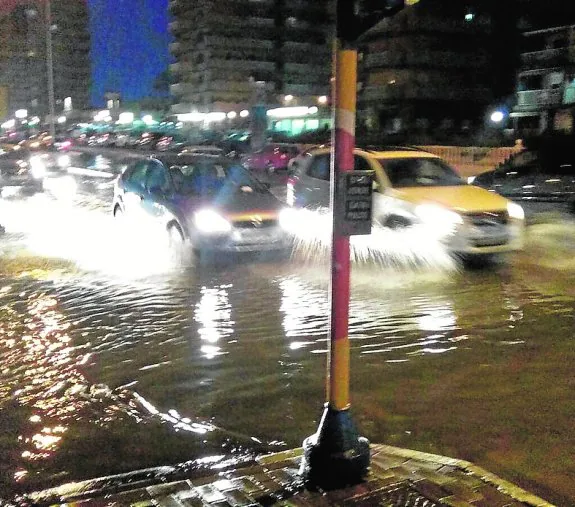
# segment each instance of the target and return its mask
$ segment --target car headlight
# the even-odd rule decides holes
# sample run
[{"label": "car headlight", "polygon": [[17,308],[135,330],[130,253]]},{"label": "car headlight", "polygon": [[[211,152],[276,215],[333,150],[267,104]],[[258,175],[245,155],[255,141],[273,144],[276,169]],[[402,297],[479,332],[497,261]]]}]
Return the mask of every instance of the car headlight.
[{"label": "car headlight", "polygon": [[213,210],[200,210],[195,215],[194,220],[195,224],[199,231],[210,234],[211,233],[228,233],[231,229],[231,225],[229,221]]},{"label": "car headlight", "polygon": [[46,174],[46,167],[44,163],[40,157],[35,156],[30,158],[31,173],[34,178],[39,179],[43,178]]},{"label": "car headlight", "polygon": [[415,213],[420,220],[425,223],[439,224],[454,225],[452,226],[463,224],[463,218],[459,213],[437,205],[429,204],[423,204],[416,207]]},{"label": "car headlight", "polygon": [[515,219],[520,220],[524,220],[525,216],[523,208],[519,205],[515,203],[511,202],[510,201],[507,205],[507,211],[509,215],[509,217]]},{"label": "car headlight", "polygon": [[70,156],[68,155],[62,155],[58,157],[58,166],[61,168],[66,168],[70,166]]},{"label": "car headlight", "polygon": [[467,178],[467,184],[471,185],[472,184],[473,184],[476,178],[476,176],[471,176]]}]

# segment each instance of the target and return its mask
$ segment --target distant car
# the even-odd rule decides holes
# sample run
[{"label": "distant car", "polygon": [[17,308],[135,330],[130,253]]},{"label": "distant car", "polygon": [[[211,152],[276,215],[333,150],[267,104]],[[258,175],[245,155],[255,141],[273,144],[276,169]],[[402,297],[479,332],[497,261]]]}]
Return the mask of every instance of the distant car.
[{"label": "distant car", "polygon": [[46,173],[46,165],[40,156],[26,149],[18,147],[18,149],[11,149],[0,154],[0,192],[3,197],[19,193],[32,194],[43,191],[43,179]]},{"label": "distant car", "polygon": [[[467,256],[497,254],[521,248],[524,225],[524,213],[520,206],[499,195],[468,184],[438,156],[427,152],[413,149],[394,148],[389,150],[375,151],[356,149],[354,153],[354,170],[374,170],[375,176],[373,199],[373,220],[382,226],[397,229],[419,225],[448,232],[443,239],[451,252]],[[330,197],[330,148],[326,147],[312,150],[301,156],[287,184],[287,201],[290,206],[315,208],[328,206]]]},{"label": "distant car", "polygon": [[282,170],[286,172],[289,162],[301,152],[297,145],[275,143],[267,145],[253,153],[244,155],[241,160],[245,167],[250,170],[259,172],[264,171],[268,174],[272,174]]},{"label": "distant car", "polygon": [[575,150],[561,150],[544,152],[527,150],[519,153],[493,171],[482,173],[473,180],[473,184],[496,192],[524,205],[527,210],[533,212],[554,210],[575,213]]},{"label": "distant car", "polygon": [[224,251],[233,252],[283,250],[289,246],[289,235],[282,226],[282,212],[289,212],[267,187],[249,174],[242,166],[225,158],[184,154],[160,154],[151,158],[136,161],[126,169],[116,182],[112,209],[114,216],[143,222],[168,238],[172,248],[178,251],[191,249],[195,251]]},{"label": "distant car", "polygon": [[182,149],[181,153],[186,154],[190,154],[211,156],[215,156],[220,157],[225,156],[225,150],[217,146],[205,145],[193,145],[191,146],[187,146]]}]

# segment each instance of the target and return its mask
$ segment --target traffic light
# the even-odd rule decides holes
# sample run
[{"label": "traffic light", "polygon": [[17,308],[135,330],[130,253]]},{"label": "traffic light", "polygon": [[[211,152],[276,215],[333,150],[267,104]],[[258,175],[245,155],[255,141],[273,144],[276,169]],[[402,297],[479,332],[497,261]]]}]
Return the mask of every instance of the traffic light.
[{"label": "traffic light", "polygon": [[352,43],[358,39],[361,35],[375,25],[383,18],[393,16],[407,6],[417,3],[420,0],[338,0],[338,25],[339,37],[344,41],[348,43]]}]

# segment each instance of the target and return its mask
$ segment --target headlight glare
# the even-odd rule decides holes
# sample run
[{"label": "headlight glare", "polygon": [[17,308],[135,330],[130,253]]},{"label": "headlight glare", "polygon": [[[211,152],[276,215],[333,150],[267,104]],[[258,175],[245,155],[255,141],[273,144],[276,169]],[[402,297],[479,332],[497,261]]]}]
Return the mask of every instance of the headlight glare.
[{"label": "headlight glare", "polygon": [[61,168],[66,168],[70,166],[70,156],[68,155],[62,155],[58,157],[58,166]]},{"label": "headlight glare", "polygon": [[200,232],[208,234],[221,233],[228,233],[231,229],[231,225],[229,221],[213,210],[205,209],[207,210],[201,210],[196,213],[194,217],[194,221],[197,228]]},{"label": "headlight glare", "polygon": [[43,178],[46,174],[46,167],[44,163],[40,157],[35,156],[30,158],[31,173],[34,178],[39,179]]},{"label": "headlight glare", "polygon": [[510,201],[507,205],[507,211],[510,217],[511,218],[519,220],[524,220],[525,216],[523,208],[519,205],[515,203],[511,202]]},{"label": "headlight glare", "polygon": [[285,208],[280,211],[278,218],[280,226],[284,229],[289,231],[294,230],[298,215],[298,211],[292,208]]},{"label": "headlight glare", "polygon": [[438,205],[430,204],[423,204],[416,207],[415,213],[419,219],[425,223],[455,225],[463,224],[463,217],[458,213]]}]

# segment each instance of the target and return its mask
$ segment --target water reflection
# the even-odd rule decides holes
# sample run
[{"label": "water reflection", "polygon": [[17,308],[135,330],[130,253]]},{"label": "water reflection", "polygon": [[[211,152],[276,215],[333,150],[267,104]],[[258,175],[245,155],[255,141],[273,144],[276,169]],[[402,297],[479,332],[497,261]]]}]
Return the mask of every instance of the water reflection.
[{"label": "water reflection", "polygon": [[75,387],[86,385],[86,379],[77,366],[83,355],[72,346],[68,331],[70,326],[59,311],[57,299],[46,294],[21,291],[14,294],[19,289],[6,285],[0,290],[2,301],[0,329],[2,356],[2,386],[0,402],[2,407],[15,403],[27,409],[18,411],[23,418],[17,440],[22,462],[12,463],[14,480],[21,481],[27,477],[33,464],[50,459],[58,449],[70,421],[77,417],[83,403],[73,395]]},{"label": "water reflection", "polygon": [[201,287],[201,298],[195,306],[194,317],[194,321],[200,325],[198,332],[200,338],[202,342],[200,349],[203,355],[207,359],[211,359],[222,354],[226,354],[217,343],[222,339],[232,335],[234,331],[234,323],[232,319],[232,311],[229,299],[229,290],[233,285],[222,285],[214,287]]}]

